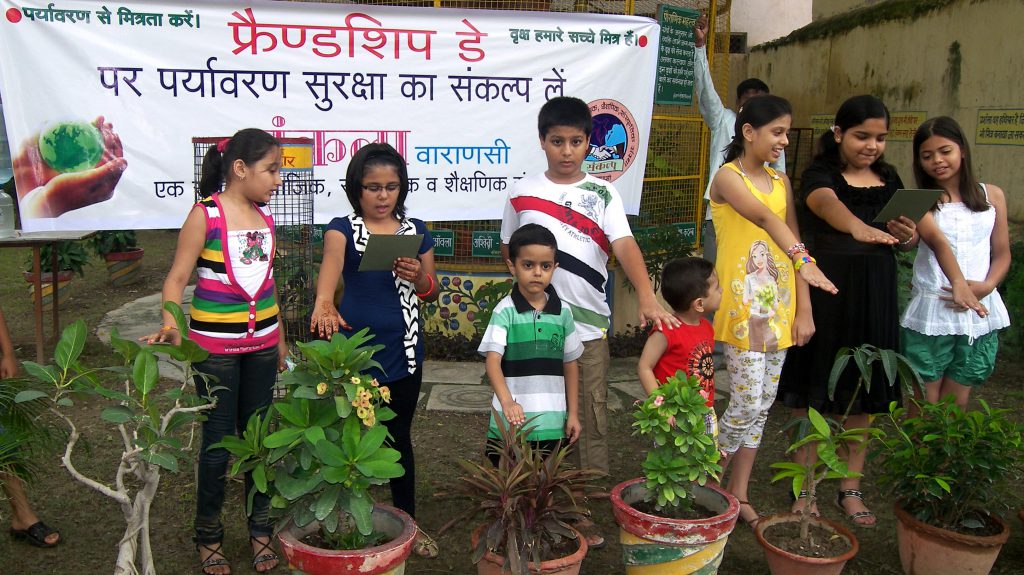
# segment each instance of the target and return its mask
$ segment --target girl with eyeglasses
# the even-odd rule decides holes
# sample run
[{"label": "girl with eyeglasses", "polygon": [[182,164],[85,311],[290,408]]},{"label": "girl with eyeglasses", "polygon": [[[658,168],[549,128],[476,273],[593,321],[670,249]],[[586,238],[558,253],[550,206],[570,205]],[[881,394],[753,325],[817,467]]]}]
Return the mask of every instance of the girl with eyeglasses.
[{"label": "girl with eyeglasses", "polygon": [[[383,369],[371,369],[371,375],[391,390],[390,407],[397,416],[384,423],[394,440],[393,445],[401,454],[399,462],[405,470],[404,476],[390,481],[393,504],[415,518],[415,480],[414,457],[411,441],[411,426],[422,382],[423,343],[419,319],[420,301],[436,301],[439,290],[434,261],[434,240],[421,220],[406,217],[405,201],[410,191],[405,159],[389,144],[370,144],[363,147],[352,157],[346,173],[346,193],[354,211],[350,215],[333,219],[325,229],[324,254],[320,270],[310,331],[328,339],[340,329],[353,333],[367,327],[374,336],[372,343],[385,345],[374,357]],[[390,271],[358,271],[369,237],[374,234],[423,235],[418,258],[396,258]],[[433,557],[437,555],[436,543],[420,530],[414,549],[420,556]],[[340,276],[343,280],[340,301],[335,304],[335,291]]]}]

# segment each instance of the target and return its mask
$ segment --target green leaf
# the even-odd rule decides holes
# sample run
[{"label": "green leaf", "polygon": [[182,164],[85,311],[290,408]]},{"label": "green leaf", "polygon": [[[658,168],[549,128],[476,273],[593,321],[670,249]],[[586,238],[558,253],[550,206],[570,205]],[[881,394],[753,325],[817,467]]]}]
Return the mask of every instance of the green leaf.
[{"label": "green leaf", "polygon": [[348,510],[355,521],[359,532],[365,535],[369,535],[372,531],[372,503],[365,493],[359,492],[353,492],[350,497]]},{"label": "green leaf", "polygon": [[369,477],[384,479],[390,479],[403,476],[405,472],[404,468],[400,464],[381,461],[368,461],[364,462],[356,462],[356,467],[360,472]]},{"label": "green leaf", "polygon": [[70,366],[77,360],[83,350],[87,331],[84,320],[79,319],[65,328],[55,350],[55,361],[60,368],[66,372]]},{"label": "green leaf", "polygon": [[42,365],[29,361],[25,361],[23,364],[30,376],[48,384],[57,384],[62,380],[54,367],[49,365]]},{"label": "green leaf", "polygon": [[46,397],[47,397],[47,394],[39,390],[24,390],[17,393],[14,398],[14,403],[23,403]]},{"label": "green leaf", "polygon": [[829,398],[834,400],[835,391],[839,378],[846,368],[850,359],[849,348],[843,348],[838,352],[829,376],[828,383],[828,394]]},{"label": "green leaf", "polygon": [[106,421],[116,424],[122,424],[126,423],[132,419],[134,415],[131,409],[123,405],[118,405],[104,408],[101,413],[101,418]]},{"label": "green leaf", "polygon": [[72,399],[68,397],[62,397],[56,401],[56,405],[63,407],[73,407],[74,403]]},{"label": "green leaf", "polygon": [[322,491],[315,504],[314,512],[316,519],[322,521],[334,511],[341,489],[341,485],[330,485]]},{"label": "green leaf", "polygon": [[305,431],[301,428],[284,428],[266,437],[263,441],[263,446],[272,449],[284,446],[289,445],[302,436]]},{"label": "green leaf", "polygon": [[144,397],[155,387],[159,375],[157,361],[153,353],[147,350],[142,350],[136,357],[133,369],[133,382],[136,387]]},{"label": "green leaf", "polygon": [[359,460],[364,458],[379,448],[383,443],[387,436],[387,429],[382,426],[377,426],[372,428],[366,433],[362,437],[359,442],[358,448],[354,459]]},{"label": "green leaf", "polygon": [[819,434],[825,438],[830,437],[831,431],[827,422],[815,408],[808,408],[808,418],[812,425]]},{"label": "green leaf", "polygon": [[349,464],[349,459],[344,451],[335,444],[325,440],[321,440],[315,446],[316,456],[325,464],[334,467],[341,467]]},{"label": "green leaf", "polygon": [[267,485],[266,468],[262,465],[257,465],[252,471],[252,477],[254,485],[261,493],[267,493]]},{"label": "green leaf", "polygon": [[175,324],[181,334],[188,334],[188,328],[187,321],[183,312],[179,304],[171,301],[166,301],[163,306],[165,310],[169,312],[175,320]]},{"label": "green leaf", "polygon": [[166,453],[158,452],[145,451],[139,455],[141,459],[155,465],[174,473],[178,472],[178,464],[176,459],[172,456]]}]

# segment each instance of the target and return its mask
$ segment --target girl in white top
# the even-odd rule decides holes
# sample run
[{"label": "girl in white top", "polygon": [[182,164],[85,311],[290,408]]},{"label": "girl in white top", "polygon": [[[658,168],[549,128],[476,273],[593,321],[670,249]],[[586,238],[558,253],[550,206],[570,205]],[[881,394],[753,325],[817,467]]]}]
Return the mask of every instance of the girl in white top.
[{"label": "girl in white top", "polygon": [[998,344],[997,330],[1009,325],[1008,313],[996,288],[1007,274],[1011,261],[1005,195],[999,187],[979,183],[974,178],[967,141],[959,125],[950,117],[937,117],[928,120],[918,128],[913,141],[914,173],[919,187],[945,190],[936,207],[924,217],[917,227],[922,241],[914,263],[912,298],[902,318],[902,350],[925,382],[924,399],[932,403],[952,393],[961,407],[966,407],[971,387],[985,382],[992,373]]}]

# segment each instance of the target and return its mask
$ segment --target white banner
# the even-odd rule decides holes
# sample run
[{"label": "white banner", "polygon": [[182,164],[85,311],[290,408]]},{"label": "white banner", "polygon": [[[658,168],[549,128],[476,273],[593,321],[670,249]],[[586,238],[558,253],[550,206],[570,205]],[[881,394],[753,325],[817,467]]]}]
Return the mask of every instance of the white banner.
[{"label": "white banner", "polygon": [[616,184],[630,214],[638,211],[651,117],[659,28],[652,19],[628,16],[273,2],[90,2],[70,0],[44,3],[0,1],[0,87],[25,230],[178,228],[192,205],[195,174],[193,137],[227,137],[243,127],[260,127],[280,137],[311,137],[318,223],[352,211],[342,187],[348,159],[362,144],[385,141],[399,150],[408,162],[412,188],[407,203],[410,215],[426,220],[499,219],[508,189],[520,178],[547,168],[535,125],[538,110],[551,96],[576,96],[591,104],[596,124],[585,169]]}]

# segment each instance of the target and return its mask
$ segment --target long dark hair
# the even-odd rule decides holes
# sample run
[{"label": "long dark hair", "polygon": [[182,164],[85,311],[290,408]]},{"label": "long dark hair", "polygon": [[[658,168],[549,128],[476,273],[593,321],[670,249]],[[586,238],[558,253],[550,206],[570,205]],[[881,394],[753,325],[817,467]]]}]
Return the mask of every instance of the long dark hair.
[{"label": "long dark hair", "polygon": [[[858,95],[850,98],[843,102],[835,116],[834,126],[844,132],[871,119],[884,119],[885,124],[888,129],[890,118],[889,111],[883,102],[875,96],[869,95]],[[822,163],[840,171],[845,167],[841,157],[839,143],[835,141],[836,134],[830,129],[819,138],[817,153],[812,160],[812,165]],[[871,166],[872,170],[886,181],[895,176],[895,169],[885,161],[884,154],[879,156]]]},{"label": "long dark hair", "polygon": [[941,116],[926,120],[917,130],[913,139],[913,172],[918,186],[922,188],[937,188],[938,186],[934,178],[926,173],[921,164],[920,155],[920,149],[924,142],[933,136],[938,136],[949,140],[959,146],[961,155],[961,164],[959,168],[959,189],[962,201],[972,212],[981,212],[990,208],[984,193],[974,175],[972,166],[970,150],[966,139],[960,126],[954,119],[947,116]]},{"label": "long dark hair", "polygon": [[742,155],[744,142],[743,131],[743,125],[750,124],[753,128],[758,129],[783,116],[792,115],[792,108],[788,101],[778,96],[766,94],[753,97],[747,100],[739,112],[735,123],[733,139],[724,150],[725,154],[723,165],[734,160]]},{"label": "long dark hair", "polygon": [[237,160],[242,160],[247,166],[251,166],[266,156],[273,148],[280,147],[279,141],[268,133],[260,129],[254,128],[247,128],[236,132],[226,143],[222,152],[219,144],[209,147],[203,159],[199,189],[202,196],[206,197],[221,190],[223,186],[231,175],[230,167]]},{"label": "long dark hair", "polygon": [[400,188],[394,211],[399,219],[404,219],[406,209],[404,203],[408,194],[409,186],[407,169],[405,160],[397,150],[388,144],[384,143],[374,143],[363,146],[352,156],[346,172],[346,193],[354,212],[358,216],[363,216],[360,201],[362,191],[362,181],[367,169],[379,166],[391,166],[396,170],[400,181]]}]

